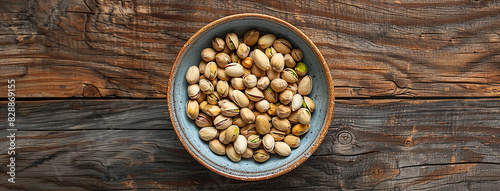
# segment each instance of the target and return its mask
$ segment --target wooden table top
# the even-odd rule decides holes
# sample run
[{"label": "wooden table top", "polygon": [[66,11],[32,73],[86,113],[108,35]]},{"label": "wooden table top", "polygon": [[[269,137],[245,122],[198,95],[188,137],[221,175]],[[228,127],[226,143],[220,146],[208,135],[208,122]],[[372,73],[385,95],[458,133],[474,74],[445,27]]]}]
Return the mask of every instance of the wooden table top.
[{"label": "wooden table top", "polygon": [[[1,172],[0,189],[37,190],[121,190],[126,189],[171,190],[224,189],[272,190],[283,189],[320,190],[333,189],[360,190],[499,190],[500,183],[500,0],[392,1],[273,1],[265,0],[243,1],[183,1],[155,0],[150,1],[86,0],[44,1],[30,0],[10,1],[0,1],[0,112],[6,117],[8,109],[7,92],[9,79],[15,79],[16,129],[16,183],[8,183],[9,145],[8,118],[1,117]],[[336,105],[330,129],[322,145],[305,163],[285,175],[265,181],[247,182],[232,180],[213,173],[194,160],[183,147],[172,128],[165,101],[167,80],[174,60],[184,43],[198,30],[210,22],[225,16],[246,12],[264,13],[286,20],[300,29],[316,44],[328,63],[335,87]]]}]

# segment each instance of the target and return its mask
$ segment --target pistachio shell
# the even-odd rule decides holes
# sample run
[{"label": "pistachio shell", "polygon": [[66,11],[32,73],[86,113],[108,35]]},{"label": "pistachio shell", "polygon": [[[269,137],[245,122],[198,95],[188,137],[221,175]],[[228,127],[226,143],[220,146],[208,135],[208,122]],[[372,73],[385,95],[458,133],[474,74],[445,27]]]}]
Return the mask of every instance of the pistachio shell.
[{"label": "pistachio shell", "polygon": [[238,106],[243,107],[248,107],[249,103],[249,100],[244,93],[239,90],[233,90],[231,97],[230,97]]},{"label": "pistachio shell", "polygon": [[237,63],[229,63],[231,64],[227,64],[225,68],[226,75],[230,76],[231,77],[239,77],[243,75],[244,74],[244,70],[242,65]]},{"label": "pistachio shell", "polygon": [[240,133],[246,137],[248,138],[249,136],[254,135],[258,135],[258,133],[255,128],[255,124],[249,124],[241,128]]},{"label": "pistachio shell", "polygon": [[228,129],[223,129],[225,130],[221,130],[219,134],[219,138],[218,136],[219,141],[223,144],[228,144],[229,142],[229,140],[227,139],[225,139],[225,134],[227,130]]},{"label": "pistachio shell", "polygon": [[299,94],[295,94],[292,99],[291,103],[290,103],[291,105],[290,106],[292,111],[295,111],[301,108],[303,100],[303,97]]},{"label": "pistachio shell", "polygon": [[288,83],[287,88],[284,90],[288,90],[292,91],[293,94],[296,94],[298,89],[298,85],[295,83]]},{"label": "pistachio shell", "polygon": [[255,151],[253,157],[255,161],[259,162],[263,162],[267,161],[270,157],[269,153],[267,152],[263,149],[258,149],[260,150]]},{"label": "pistachio shell", "polygon": [[221,113],[226,116],[231,117],[235,116],[239,114],[239,107],[235,104],[232,102],[227,102],[221,106]]},{"label": "pistachio shell", "polygon": [[228,54],[232,53],[231,52],[231,51],[227,45],[227,43],[225,47],[224,45],[224,50],[221,52]]},{"label": "pistachio shell", "polygon": [[242,135],[238,135],[237,139],[234,142],[234,148],[236,152],[236,153],[241,154],[242,154],[246,151],[247,147],[247,139]]},{"label": "pistachio shell", "polygon": [[186,74],[186,81],[190,84],[197,84],[199,80],[200,73],[198,67],[196,66],[191,66],[188,70]]},{"label": "pistachio shell", "polygon": [[227,81],[221,80],[219,81],[218,81],[216,86],[217,88],[217,93],[222,97],[227,97],[229,88],[229,83],[228,85]]},{"label": "pistachio shell", "polygon": [[244,121],[243,120],[241,117],[233,117],[232,121],[233,125],[235,125],[241,128],[247,125],[249,124]]},{"label": "pistachio shell", "polygon": [[236,52],[239,57],[239,58],[244,59],[249,55],[250,51],[250,47],[248,46],[244,43],[240,43],[238,47]]},{"label": "pistachio shell", "polygon": [[270,48],[266,48],[264,52],[265,54],[268,58],[269,59],[270,59],[276,54],[277,54],[276,50],[272,47],[268,47]]},{"label": "pistachio shell", "polygon": [[224,50],[225,43],[223,39],[219,38],[214,38],[212,41],[212,45],[213,49],[217,50],[215,51],[220,51]]},{"label": "pistachio shell", "polygon": [[270,88],[272,87],[267,87],[266,90],[263,91],[264,97],[265,99],[271,103],[276,103],[277,101],[277,96],[275,92]]},{"label": "pistachio shell", "polygon": [[225,145],[223,145],[218,139],[214,139],[209,142],[209,147],[212,151],[213,152],[219,155],[224,155],[226,154]]},{"label": "pistachio shell", "polygon": [[286,54],[284,55],[285,67],[290,68],[294,68],[296,65],[296,63],[292,56],[290,54]]},{"label": "pistachio shell", "polygon": [[277,103],[271,103],[269,109],[268,108],[267,113],[271,116],[275,116],[277,115],[276,111],[277,107],[281,104]]},{"label": "pistachio shell", "polygon": [[262,36],[261,36],[258,41],[258,46],[263,49],[270,47],[276,39],[276,36],[273,34],[266,34]]},{"label": "pistachio shell", "polygon": [[247,57],[241,62],[243,63],[241,63],[243,67],[247,68],[251,68],[253,64],[253,59],[249,57]]},{"label": "pistachio shell", "polygon": [[292,127],[292,134],[298,136],[300,136],[304,134],[309,130],[310,126],[310,124],[305,125],[301,124],[297,124]]},{"label": "pistachio shell", "polygon": [[254,101],[259,101],[263,99],[264,97],[264,93],[263,95],[262,91],[255,87],[253,88],[247,88],[245,91],[245,93],[249,100]]},{"label": "pistachio shell", "polygon": [[256,76],[252,74],[248,75],[243,76],[243,81],[244,85],[248,88],[252,88],[256,86],[257,85],[257,81],[258,81]]},{"label": "pistachio shell", "polygon": [[314,112],[315,108],[315,106],[314,101],[310,98],[306,96],[303,96],[303,103],[302,107],[306,106],[304,107],[308,109],[309,109],[310,112]]},{"label": "pistachio shell", "polygon": [[290,134],[285,137],[284,142],[290,146],[292,148],[298,148],[296,147],[300,146],[300,139],[299,137],[292,134]]},{"label": "pistachio shell", "polygon": [[195,120],[195,124],[199,127],[205,127],[212,126],[212,122],[211,117],[203,113],[199,113],[198,117]]},{"label": "pistachio shell", "polygon": [[289,106],[285,105],[279,105],[277,109],[276,110],[277,116],[281,118],[285,118],[289,116],[291,114],[291,110]]},{"label": "pistachio shell", "polygon": [[257,116],[261,115],[266,119],[269,121],[273,120],[272,119],[270,115],[266,113],[255,111],[254,110],[254,115]]},{"label": "pistachio shell", "polygon": [[205,69],[207,62],[202,60],[201,62],[200,60],[199,66],[198,66],[200,74],[204,74]]},{"label": "pistachio shell", "polygon": [[228,102],[231,102],[231,100],[227,99],[224,99],[220,100],[218,104],[219,106],[219,108],[220,106],[222,110],[222,105],[223,105]]},{"label": "pistachio shell", "polygon": [[225,72],[225,69],[220,67],[218,67],[217,70],[217,77],[219,80],[228,81],[232,78],[228,76],[227,76]]},{"label": "pistachio shell", "polygon": [[259,135],[254,135],[256,134],[248,136],[247,140],[247,144],[249,148],[255,148],[259,147],[262,141],[263,140],[261,140]]},{"label": "pistachio shell", "polygon": [[200,95],[198,99],[197,97],[196,101],[199,103],[203,102],[206,98],[206,94],[202,92],[200,92]]},{"label": "pistachio shell", "polygon": [[217,129],[216,129],[213,127],[204,127],[199,130],[199,135],[201,139],[205,141],[209,141],[217,137],[218,133]]},{"label": "pistachio shell", "polygon": [[310,76],[306,76],[304,77],[303,77],[298,86],[298,93],[302,95],[309,95],[312,89],[312,78]]},{"label": "pistachio shell", "polygon": [[294,70],[290,68],[287,68],[283,70],[281,74],[281,78],[282,78],[289,83],[294,83],[298,81],[298,76],[295,71],[296,70]]},{"label": "pistachio shell", "polygon": [[252,74],[251,69],[247,68],[243,68],[244,71],[243,76],[247,75],[251,75]]},{"label": "pistachio shell", "polygon": [[280,141],[284,139],[286,134],[285,133],[285,132],[277,130],[276,128],[273,128],[271,129],[269,134],[276,140],[274,141]]},{"label": "pistachio shell", "polygon": [[218,102],[221,98],[221,97],[217,92],[213,92],[213,93],[207,96],[207,100],[209,104],[216,105],[218,104]]},{"label": "pistachio shell", "polygon": [[255,102],[251,100],[250,99],[248,107],[250,110],[254,110],[255,109],[254,105],[255,107]]},{"label": "pistachio shell", "polygon": [[253,57],[255,65],[260,69],[264,71],[268,70],[270,67],[270,63],[269,59],[261,50],[257,49],[254,51]]},{"label": "pistachio shell", "polygon": [[255,127],[256,131],[260,134],[265,134],[269,133],[271,125],[266,117],[262,115],[258,115],[256,118],[255,123]]},{"label": "pistachio shell", "polygon": [[216,78],[217,76],[217,64],[214,62],[208,62],[205,68],[205,72],[204,73],[205,76],[208,80],[212,80]]},{"label": "pistachio shell", "polygon": [[294,94],[291,92],[293,91],[287,90],[286,89],[279,94],[279,99],[282,104],[287,105],[291,102]]},{"label": "pistachio shell", "polygon": [[232,51],[232,50],[236,50],[239,45],[239,41],[238,36],[234,33],[228,33],[226,36],[225,41],[228,48]]},{"label": "pistachio shell", "polygon": [[253,29],[252,29],[248,31],[247,31],[244,36],[243,38],[243,42],[249,46],[251,46],[255,45],[255,42],[256,44],[259,38],[259,32],[257,30]]},{"label": "pistachio shell", "polygon": [[240,115],[243,121],[247,123],[254,123],[255,121],[255,116],[252,111],[248,108],[242,108],[240,111]]},{"label": "pistachio shell", "polygon": [[302,62],[298,62],[296,65],[295,70],[297,74],[297,75],[301,76],[305,76],[308,72],[308,68],[307,65]]},{"label": "pistachio shell", "polygon": [[192,99],[197,99],[201,96],[201,92],[198,84],[192,84],[194,85],[189,85],[187,89],[188,97],[190,97]]},{"label": "pistachio shell", "polygon": [[295,61],[299,62],[301,61],[303,56],[303,52],[299,49],[293,49],[291,53],[291,55]]},{"label": "pistachio shell", "polygon": [[291,149],[289,145],[284,142],[283,142],[280,141],[275,143],[275,147],[274,149],[278,155],[283,156],[289,156],[291,152]]},{"label": "pistachio shell", "polygon": [[199,87],[202,92],[206,94],[210,94],[213,93],[214,89],[214,87],[212,83],[206,79],[201,79],[199,82]]},{"label": "pistachio shell", "polygon": [[260,78],[265,76],[266,74],[266,72],[265,71],[260,69],[256,64],[253,64],[251,68],[252,75],[253,73],[256,77]]},{"label": "pistachio shell", "polygon": [[278,52],[284,54],[289,54],[291,52],[292,48],[292,46],[290,42],[284,39],[278,39],[274,41],[273,46],[276,50]]},{"label": "pistachio shell", "polygon": [[197,101],[193,100],[188,100],[187,104],[186,105],[186,112],[188,117],[193,120],[197,118],[199,114],[199,105]]},{"label": "pistachio shell", "polygon": [[310,111],[306,108],[302,108],[298,110],[298,114],[297,115],[299,116],[297,116],[300,123],[305,125],[309,124],[311,119],[311,115]]},{"label": "pistachio shell", "polygon": [[236,152],[233,145],[232,144],[228,144],[226,147],[226,153],[229,159],[234,162],[239,162],[241,159],[241,155],[237,153]]},{"label": "pistachio shell", "polygon": [[269,109],[270,105],[268,101],[264,99],[264,100],[259,101],[256,103],[255,104],[255,109],[259,111],[260,112],[265,112]]},{"label": "pistachio shell", "polygon": [[284,58],[282,54],[280,53],[278,53],[273,55],[270,61],[270,64],[271,68],[277,72],[279,72],[283,71],[285,65],[284,60]]},{"label": "pistachio shell", "polygon": [[273,127],[274,127],[278,130],[286,132],[287,130],[291,129],[291,125],[289,121],[286,119],[285,118],[273,117],[272,119],[272,123]]},{"label": "pistachio shell", "polygon": [[269,86],[270,82],[269,78],[265,76],[263,77],[261,77],[257,82],[257,88],[261,89],[259,90],[264,90]]},{"label": "pistachio shell", "polygon": [[234,89],[239,90],[245,90],[246,88],[245,84],[244,86],[243,78],[232,78],[231,80],[231,84]]},{"label": "pistachio shell", "polygon": [[265,150],[269,152],[273,150],[275,145],[275,141],[273,137],[269,134],[267,134],[263,137],[262,142],[263,145]]},{"label": "pistachio shell", "polygon": [[246,158],[247,159],[252,157],[253,155],[253,150],[249,148],[247,148],[245,152],[241,154],[242,158]]},{"label": "pistachio shell", "polygon": [[222,68],[225,68],[226,65],[230,63],[231,63],[231,59],[229,55],[225,53],[221,52],[217,54],[216,53],[215,59],[218,66]]},{"label": "pistachio shell", "polygon": [[280,78],[275,78],[277,79],[272,80],[270,84],[270,87],[276,92],[281,92],[286,89],[286,88],[288,84],[286,81]]},{"label": "pistachio shell", "polygon": [[219,106],[217,105],[205,104],[207,105],[203,107],[202,108],[200,103],[200,107],[204,113],[212,117],[219,115],[221,112],[221,110]]},{"label": "pistachio shell", "polygon": [[225,139],[226,139],[230,142],[231,142],[235,141],[238,137],[239,133],[239,127],[235,125],[233,125],[229,126],[226,130],[225,135]]},{"label": "pistachio shell", "polygon": [[270,69],[266,71],[267,76],[272,82],[272,80],[280,78],[280,75],[281,73],[271,69]]},{"label": "pistachio shell", "polygon": [[218,115],[213,121],[215,128],[220,130],[225,129],[227,129],[231,124],[232,126],[232,119],[223,115]]},{"label": "pistachio shell", "polygon": [[207,62],[212,61],[216,60],[215,59],[215,56],[217,53],[214,49],[210,48],[206,48],[202,50],[201,55],[202,59]]},{"label": "pistachio shell", "polygon": [[291,113],[289,117],[287,117],[287,119],[290,123],[294,124],[299,123],[298,118],[298,114],[297,116],[298,112],[296,111],[295,111]]},{"label": "pistachio shell", "polygon": [[241,63],[241,60],[238,55],[234,52],[230,52],[229,54],[231,59],[231,62],[234,63]]}]

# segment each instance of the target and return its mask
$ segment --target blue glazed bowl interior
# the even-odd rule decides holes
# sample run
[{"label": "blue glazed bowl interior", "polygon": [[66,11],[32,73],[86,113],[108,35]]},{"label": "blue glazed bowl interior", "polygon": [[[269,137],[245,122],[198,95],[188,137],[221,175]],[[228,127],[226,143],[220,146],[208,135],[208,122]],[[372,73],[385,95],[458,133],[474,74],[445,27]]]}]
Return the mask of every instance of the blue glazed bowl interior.
[{"label": "blue glazed bowl interior", "polygon": [[[323,127],[330,124],[325,124],[329,102],[329,96],[327,78],[324,73],[321,62],[308,45],[300,36],[281,23],[275,21],[262,18],[250,18],[224,22],[219,24],[202,34],[197,39],[193,39],[184,52],[179,58],[176,71],[170,75],[174,75],[170,94],[174,111],[174,119],[172,120],[176,125],[179,134],[184,141],[189,150],[207,165],[222,174],[242,178],[240,179],[265,177],[282,171],[288,168],[295,168],[294,164],[301,158],[310,156],[309,152],[315,143],[315,140],[319,137]],[[294,48],[300,48],[304,53],[303,61],[309,68],[308,74],[313,78],[313,87],[310,96],[315,101],[316,109],[312,115],[310,130],[305,135],[301,136],[301,145],[297,148],[292,150],[291,154],[287,157],[281,157],[275,154],[267,161],[263,163],[258,163],[251,159],[243,159],[237,163],[233,162],[226,156],[221,156],[217,155],[210,150],[208,146],[208,142],[201,140],[198,135],[199,128],[195,125],[194,121],[189,119],[186,114],[186,104],[189,99],[186,92],[188,84],[185,79],[185,74],[190,66],[198,66],[201,60],[200,54],[203,49],[211,46],[211,40],[217,37],[224,38],[227,33],[234,32],[242,39],[244,33],[251,29],[255,29],[259,31],[261,36],[264,34],[271,33],[290,41]]]}]

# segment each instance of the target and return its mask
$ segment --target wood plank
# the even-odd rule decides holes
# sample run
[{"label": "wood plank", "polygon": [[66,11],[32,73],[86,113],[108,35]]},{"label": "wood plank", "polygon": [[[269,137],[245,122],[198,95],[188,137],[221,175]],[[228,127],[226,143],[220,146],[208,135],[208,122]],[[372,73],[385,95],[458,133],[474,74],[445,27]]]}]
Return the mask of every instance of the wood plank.
[{"label": "wood plank", "polygon": [[[295,25],[314,41],[327,60],[333,77],[337,97],[368,97],[377,96],[402,97],[500,97],[500,91],[500,23],[500,1],[355,1],[318,2],[301,0],[280,2],[260,1],[241,1],[237,2],[221,1],[151,1],[145,2],[108,0],[104,1],[37,1],[27,0],[22,3],[9,1],[2,4],[2,10],[11,10],[0,16],[0,21],[5,27],[0,32],[0,43],[8,43],[0,49],[0,66],[3,70],[0,74],[0,89],[5,89],[6,79],[15,78],[21,85],[19,89],[20,97],[110,97],[161,98],[165,97],[167,81],[173,61],[186,40],[203,26],[221,17],[242,12],[258,12],[282,18]],[[22,71],[5,68],[12,65],[23,67]]]},{"label": "wood plank", "polygon": [[[199,164],[186,152],[172,129],[168,118],[165,100],[78,100],[18,101],[17,164],[17,184],[0,183],[0,187],[12,189],[74,189],[78,190],[159,189],[175,190],[180,189],[255,189],[264,190],[287,189],[381,189],[418,190],[469,189],[490,190],[498,187],[500,180],[498,173],[500,169],[500,99],[412,100],[408,99],[390,100],[358,99],[337,100],[335,114],[330,129],[322,145],[308,161],[293,171],[283,176],[261,182],[242,182],[228,179],[211,172]],[[5,130],[0,132],[0,148],[7,148],[9,144]],[[0,153],[0,165],[7,165],[6,153]],[[5,119],[1,119],[0,123],[5,124]],[[0,177],[6,179],[3,173]]]}]

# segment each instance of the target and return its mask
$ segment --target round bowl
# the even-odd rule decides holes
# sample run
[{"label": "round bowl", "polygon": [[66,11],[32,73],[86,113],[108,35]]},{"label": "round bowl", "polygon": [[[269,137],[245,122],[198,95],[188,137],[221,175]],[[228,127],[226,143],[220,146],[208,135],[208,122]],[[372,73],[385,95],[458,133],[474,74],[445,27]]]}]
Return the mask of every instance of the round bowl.
[{"label": "round bowl", "polygon": [[[329,128],[334,108],[334,90],[331,76],[327,65],[320,52],[311,40],[294,26],[278,18],[261,14],[238,14],[225,17],[215,21],[202,28],[189,39],[179,53],[172,68],[169,78],[167,94],[167,102],[171,121],[178,137],[186,149],[196,160],[209,169],[221,175],[234,179],[252,181],[272,178],[287,173],[301,164],[310,157],[322,142]],[[187,91],[188,84],[185,79],[185,75],[189,67],[194,65],[198,66],[201,60],[201,52],[204,48],[211,47],[211,40],[217,37],[224,38],[228,32],[234,32],[241,38],[248,29],[257,29],[261,35],[271,33],[291,41],[293,48],[300,48],[303,52],[303,62],[310,68],[308,73],[313,79],[313,87],[310,96],[315,102],[316,108],[312,115],[310,129],[306,134],[301,136],[301,145],[292,151],[288,157],[282,157],[274,155],[267,161],[259,164],[252,159],[243,159],[237,163],[233,162],[226,156],[220,156],[212,152],[208,147],[208,143],[200,139],[198,135],[199,128],[195,125],[194,121],[189,119],[186,114],[186,104],[188,100]]]}]

